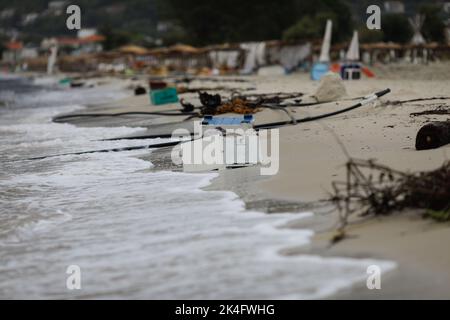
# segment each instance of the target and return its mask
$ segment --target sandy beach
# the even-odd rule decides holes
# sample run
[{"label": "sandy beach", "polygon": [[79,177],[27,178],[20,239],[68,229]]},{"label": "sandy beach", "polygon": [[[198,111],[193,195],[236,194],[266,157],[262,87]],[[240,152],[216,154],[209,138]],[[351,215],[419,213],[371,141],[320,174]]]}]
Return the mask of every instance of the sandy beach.
[{"label": "sandy beach", "polygon": [[[386,275],[382,283],[382,290],[368,290],[363,282],[331,298],[371,299],[426,298],[450,299],[450,280],[448,272],[450,257],[445,245],[450,240],[449,225],[422,218],[423,212],[413,210],[396,213],[390,216],[364,219],[353,219],[348,229],[348,237],[331,247],[330,241],[338,222],[336,210],[330,212],[330,206],[322,201],[330,198],[331,182],[344,179],[344,166],[347,158],[336,139],[340,140],[351,157],[362,159],[374,159],[379,163],[399,170],[411,172],[434,170],[450,157],[450,146],[445,146],[434,150],[416,151],[414,146],[416,133],[420,127],[428,121],[446,119],[445,115],[411,116],[411,113],[432,109],[440,105],[448,105],[448,99],[399,104],[392,101],[421,98],[446,97],[450,94],[449,77],[450,64],[436,64],[429,66],[412,66],[374,69],[378,78],[344,82],[348,98],[363,96],[389,87],[392,92],[375,103],[347,113],[316,122],[280,127],[280,165],[278,175],[261,177],[258,170],[254,167],[220,171],[220,175],[206,190],[231,190],[244,200],[248,209],[257,209],[270,213],[312,210],[316,214],[312,217],[284,227],[313,229],[315,233],[312,243],[306,247],[286,248],[284,255],[314,254],[332,256],[385,259],[397,262],[397,268]],[[287,76],[250,77],[246,78],[258,93],[283,92],[302,92],[306,95],[314,93],[319,83],[310,81],[307,74],[299,73]],[[182,120],[186,117],[165,117],[141,119],[77,119],[70,122],[84,126],[115,126],[124,125],[148,128],[147,133],[157,133],[166,130],[170,124]],[[147,96],[138,96],[100,106],[91,106],[82,112],[164,111],[177,109],[177,105],[149,106]],[[292,108],[291,112],[298,117],[328,112],[350,105],[348,100],[300,108]],[[157,166],[151,170],[168,169],[180,170],[170,164],[169,149],[155,150],[148,158]],[[270,110],[255,114],[256,123],[287,120],[285,113]],[[184,94],[183,99],[195,101],[196,94]],[[243,84],[235,83],[237,88]]]},{"label": "sandy beach", "polygon": [[[415,137],[420,127],[430,121],[447,119],[447,115],[414,115],[414,113],[448,107],[450,90],[449,81],[450,63],[437,63],[429,65],[396,65],[373,68],[377,78],[342,82],[347,93],[336,101],[301,107],[288,107],[289,111],[296,119],[335,111],[353,105],[356,98],[389,88],[391,92],[377,101],[348,112],[317,121],[279,127],[279,171],[274,175],[262,176],[259,165],[217,171],[214,179],[207,173],[183,173],[183,168],[171,161],[172,146],[127,154],[119,148],[166,142],[168,137],[151,141],[147,138],[169,134],[178,127],[193,131],[193,120],[188,115],[164,116],[138,112],[180,112],[180,103],[151,106],[148,94],[134,95],[135,86],[147,86],[147,76],[80,78],[93,86],[82,90],[94,103],[84,104],[76,89],[43,92],[43,107],[67,97],[75,106],[45,110],[44,116],[36,109],[29,113],[33,116],[23,124],[0,126],[6,134],[15,133],[9,139],[28,139],[16,145],[7,139],[7,158],[17,159],[23,145],[29,148],[23,156],[67,153],[66,156],[43,159],[36,168],[31,160],[24,169],[5,162],[5,171],[14,173],[1,179],[7,195],[16,196],[18,188],[33,201],[36,191],[54,195],[47,200],[38,201],[37,212],[61,229],[52,240],[44,224],[19,220],[5,225],[21,226],[4,232],[2,245],[11,246],[11,259],[26,253],[16,249],[14,240],[26,243],[38,238],[36,252],[61,241],[66,244],[54,249],[52,269],[77,257],[79,248],[93,248],[104,255],[104,263],[114,260],[109,243],[114,233],[114,241],[126,241],[134,249],[116,254],[128,256],[111,271],[90,258],[89,250],[81,255],[82,261],[98,274],[106,274],[96,287],[101,288],[109,277],[125,277],[128,281],[110,290],[81,292],[76,298],[130,297],[135,298],[191,298],[193,291],[197,298],[247,298],[255,284],[267,286],[258,298],[271,298],[283,283],[286,293],[280,298],[370,299],[450,299],[450,255],[445,245],[450,239],[450,224],[423,218],[424,210],[405,210],[384,216],[350,217],[345,239],[331,244],[339,225],[339,212],[331,201],[332,181],[344,181],[347,157],[369,160],[405,172],[429,171],[440,167],[450,157],[450,145],[424,151],[415,150]],[[228,97],[232,91],[242,94],[269,93],[303,93],[302,102],[315,102],[313,95],[322,83],[311,81],[307,73],[298,72],[288,75],[234,77],[238,82],[225,77],[212,81],[198,79],[182,85],[194,92],[178,94],[184,101],[200,105],[196,88]],[[383,263],[381,290],[369,290],[366,285],[367,273],[359,271],[359,261]],[[254,114],[256,125],[289,120],[289,115],[281,110],[263,109]],[[92,233],[91,226],[103,225],[111,213],[104,207],[116,209],[120,213],[106,225],[107,233]],[[41,284],[27,293],[11,282],[14,296],[21,297],[24,293],[41,296]],[[203,268],[231,272],[214,279],[203,279]],[[271,247],[283,260],[269,256],[270,268],[260,268],[260,259],[266,255]],[[228,254],[241,268],[247,268],[251,274],[238,274],[226,263]],[[172,268],[161,276],[150,270],[161,270],[152,263],[159,258]],[[149,280],[153,285],[141,290],[140,275],[151,278],[154,273],[157,278]],[[47,297],[67,297],[67,293],[54,289],[44,292]],[[165,237],[180,235],[188,239],[178,243],[166,242]],[[119,152],[75,154],[80,151],[111,149]],[[215,280],[224,285],[223,293],[210,291]],[[81,243],[69,251],[66,234]],[[232,279],[238,275],[247,281],[245,286],[236,286]],[[197,259],[210,262],[197,270],[197,261],[190,256],[191,249]],[[181,282],[177,275],[189,280],[176,290],[171,287]],[[15,213],[18,200],[5,202]],[[210,211],[219,202],[225,214]],[[253,216],[246,213],[256,214],[253,228],[246,227]],[[139,267],[130,271],[127,258]],[[44,286],[54,288],[50,277]],[[196,290],[191,291],[192,283],[201,283]],[[5,288],[1,295],[8,296],[11,289]],[[347,271],[352,277],[340,281]],[[412,99],[426,99],[413,102],[400,102]],[[238,230],[239,238],[229,237]],[[327,284],[327,271],[333,283]],[[162,249],[153,251],[156,242]],[[185,207],[194,208],[186,215]],[[133,114],[109,116],[123,112]],[[316,282],[308,288],[310,278]],[[38,76],[43,83],[50,80]],[[17,118],[24,116],[18,109]],[[197,247],[198,238],[203,248]]]}]

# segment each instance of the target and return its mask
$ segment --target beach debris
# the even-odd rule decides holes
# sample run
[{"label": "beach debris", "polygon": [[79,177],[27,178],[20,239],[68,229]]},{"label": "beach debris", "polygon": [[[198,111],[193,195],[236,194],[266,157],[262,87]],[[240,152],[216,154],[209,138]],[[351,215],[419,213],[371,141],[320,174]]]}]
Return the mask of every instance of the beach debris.
[{"label": "beach debris", "polygon": [[85,85],[84,82],[77,81],[73,81],[70,83],[70,87],[73,88],[79,88],[84,86]]},{"label": "beach debris", "polygon": [[244,88],[240,87],[239,88],[233,87],[222,86],[208,87],[189,87],[182,85],[177,85],[177,90],[178,94],[193,93],[195,93],[207,91],[224,91],[233,92],[231,93],[237,92],[255,90],[255,88],[251,87]]},{"label": "beach debris", "polygon": [[143,95],[147,93],[147,91],[144,87],[140,86],[137,86],[134,90],[134,94],[137,95]]},{"label": "beach debris", "polygon": [[151,88],[150,95],[150,99],[152,104],[155,105],[160,105],[164,104],[175,103],[179,101],[176,88],[174,87],[167,87],[167,88],[155,90]]},{"label": "beach debris", "polygon": [[314,98],[319,102],[327,102],[334,101],[346,95],[346,89],[340,76],[335,73],[330,72],[323,76],[320,82],[319,87],[313,95]]},{"label": "beach debris", "polygon": [[204,115],[216,115],[226,113],[248,114],[252,114],[260,111],[264,108],[281,108],[280,104],[284,101],[290,99],[297,99],[303,95],[303,93],[275,93],[242,95],[242,94],[233,95],[229,98],[224,99],[218,94],[212,95],[205,92],[199,92],[199,98],[202,105],[201,112]]},{"label": "beach debris", "polygon": [[264,93],[256,94],[258,93],[249,94],[233,95],[232,98],[239,98],[251,102],[255,104],[280,104],[287,100],[294,100],[294,102],[301,102],[301,98],[304,94],[300,92],[293,92],[289,93],[281,92],[275,93]]},{"label": "beach debris", "polygon": [[446,105],[440,105],[436,108],[431,110],[427,110],[420,112],[411,113],[410,116],[414,116],[431,115],[445,115],[450,114],[450,108]]},{"label": "beach debris", "polygon": [[158,90],[163,89],[167,87],[169,87],[168,86],[167,82],[163,81],[150,80],[149,82],[149,86],[151,90]]},{"label": "beach debris", "polygon": [[195,108],[193,104],[187,102],[186,103],[184,99],[182,99],[181,98],[180,103],[182,106],[183,107],[182,112],[192,112],[194,109]]},{"label": "beach debris", "polygon": [[252,114],[257,112],[261,110],[262,109],[258,108],[257,104],[252,103],[240,98],[233,98],[232,100],[219,106],[216,110],[216,114],[230,113],[245,114]]},{"label": "beach debris", "polygon": [[417,150],[425,150],[438,148],[445,145],[450,143],[450,121],[442,121],[440,122],[436,121],[427,123],[427,124],[420,128],[417,134],[415,146]]},{"label": "beach debris", "polygon": [[387,105],[400,105],[408,103],[419,102],[437,100],[450,100],[450,97],[448,96],[444,96],[440,97],[435,97],[417,98],[405,100],[391,100],[393,101],[388,100],[383,104]]},{"label": "beach debris", "polygon": [[214,109],[221,105],[222,100],[220,94],[215,94],[213,95],[206,92],[199,92],[199,97],[200,101],[203,106],[204,107],[210,109]]},{"label": "beach debris", "polygon": [[340,214],[340,226],[338,230],[342,233],[348,224],[349,216],[357,214],[361,216],[376,215],[386,215],[407,208],[423,209],[446,212],[450,210],[450,161],[445,162],[440,168],[429,172],[409,173],[393,169],[376,163],[372,160],[349,159],[346,165],[346,181],[342,182],[336,181],[332,183],[333,190],[332,201],[336,204]]},{"label": "beach debris", "polygon": [[166,104],[175,103],[179,101],[177,93],[177,88],[173,85],[167,82],[158,80],[153,80],[149,80],[150,96],[150,100],[153,105],[161,105]]},{"label": "beach debris", "polygon": [[247,114],[251,114],[259,111],[257,103],[255,103],[248,101],[244,98],[239,97],[231,98],[232,99],[224,102],[219,94],[212,95],[205,92],[199,92],[199,98],[202,105],[201,112],[204,115],[215,115],[227,113]]}]

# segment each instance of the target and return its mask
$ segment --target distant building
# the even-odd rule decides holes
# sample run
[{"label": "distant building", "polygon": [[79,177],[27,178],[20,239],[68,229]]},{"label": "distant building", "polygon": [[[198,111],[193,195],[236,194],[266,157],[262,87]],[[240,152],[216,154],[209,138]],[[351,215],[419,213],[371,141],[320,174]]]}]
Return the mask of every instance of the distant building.
[{"label": "distant building", "polygon": [[39,14],[37,13],[31,13],[24,15],[22,18],[22,25],[26,26],[27,25],[34,23],[34,22],[39,16]]},{"label": "distant building", "polygon": [[22,42],[14,41],[10,41],[5,44],[5,49],[7,50],[4,50],[2,56],[2,60],[4,63],[8,63],[15,64],[21,59],[21,55],[23,47],[23,46]]},{"label": "distant building", "polygon": [[24,47],[21,52],[21,54],[20,58],[23,59],[37,58],[39,55],[39,48],[35,47]]},{"label": "distant building", "polygon": [[[95,53],[103,51],[102,43],[105,39],[103,36],[95,34],[88,36],[79,38],[71,37],[61,37],[56,39],[57,44],[61,52],[72,55],[77,55],[87,53]],[[54,40],[52,39],[44,39],[41,43],[41,50],[48,50],[52,44]]]},{"label": "distant building", "polygon": [[97,35],[97,29],[93,28],[83,28],[85,29],[80,29],[77,33],[77,37],[80,38],[84,38],[89,37],[95,35]]},{"label": "distant building", "polygon": [[405,6],[403,2],[399,1],[385,1],[384,4],[384,8],[386,12],[386,13],[397,14],[401,14],[405,13]]},{"label": "distant building", "polygon": [[171,21],[159,21],[157,24],[156,28],[157,32],[162,33],[168,32],[170,30],[174,28],[174,23]]},{"label": "distant building", "polygon": [[444,12],[449,13],[450,15],[450,2],[445,2],[442,6]]},{"label": "distant building", "polygon": [[7,9],[9,8],[5,9],[1,11],[0,12],[0,19],[7,19],[12,17],[15,13],[15,9]]},{"label": "distant building", "polygon": [[120,14],[126,9],[126,5],[122,4],[115,4],[108,6],[104,8],[104,9],[107,14],[114,15]]},{"label": "distant building", "polygon": [[48,11],[53,14],[58,16],[63,14],[64,12],[65,14],[66,5],[68,5],[68,1],[52,1],[48,3]]},{"label": "distant building", "polygon": [[0,28],[0,35],[4,36],[4,37],[12,39],[16,39],[20,37],[20,33],[17,29],[13,28]]}]

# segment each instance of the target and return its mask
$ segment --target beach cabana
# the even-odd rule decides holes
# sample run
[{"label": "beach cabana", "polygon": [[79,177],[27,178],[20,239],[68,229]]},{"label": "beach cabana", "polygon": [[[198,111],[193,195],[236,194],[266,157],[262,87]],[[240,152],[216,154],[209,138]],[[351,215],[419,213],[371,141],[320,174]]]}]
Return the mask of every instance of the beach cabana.
[{"label": "beach cabana", "polygon": [[148,51],[146,48],[134,45],[127,45],[119,48],[118,51],[119,52],[123,54],[138,55],[145,55],[149,52]]},{"label": "beach cabana", "polygon": [[158,67],[164,66],[173,71],[186,72],[190,69],[196,69],[201,68],[207,66],[208,62],[206,51],[202,49],[196,48],[192,46],[183,44],[178,44],[165,48],[156,48],[148,51],[149,54],[155,57]]}]

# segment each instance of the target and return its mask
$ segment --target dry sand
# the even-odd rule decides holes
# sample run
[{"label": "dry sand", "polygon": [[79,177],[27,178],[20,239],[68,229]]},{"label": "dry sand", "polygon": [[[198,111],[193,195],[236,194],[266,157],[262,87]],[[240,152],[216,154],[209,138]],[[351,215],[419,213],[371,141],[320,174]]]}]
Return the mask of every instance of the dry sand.
[{"label": "dry sand", "polygon": [[[334,246],[328,246],[337,221],[336,213],[326,213],[319,200],[328,198],[332,180],[342,180],[344,172],[343,165],[347,159],[341,147],[336,141],[337,137],[352,157],[363,159],[376,159],[379,163],[405,171],[419,171],[435,169],[450,157],[450,145],[435,150],[416,151],[414,147],[416,133],[423,124],[430,120],[446,120],[446,115],[411,117],[411,113],[431,109],[443,104],[449,106],[450,100],[439,100],[393,105],[389,101],[440,96],[450,96],[450,64],[438,64],[429,66],[405,66],[383,67],[374,70],[381,76],[375,79],[345,82],[348,97],[359,97],[387,88],[393,91],[378,102],[325,120],[280,128],[280,169],[276,176],[260,177],[258,168],[246,168],[223,171],[208,189],[227,189],[236,192],[247,203],[247,207],[260,209],[268,212],[285,211],[300,211],[313,207],[317,213],[312,219],[292,224],[292,228],[309,228],[316,231],[316,236],[309,248],[291,248],[286,254],[312,253],[327,256],[346,256],[395,260],[399,267],[383,277],[382,290],[369,290],[362,283],[334,298],[450,298],[450,252],[447,248],[450,238],[450,223],[441,224],[421,218],[421,212],[409,211],[386,217],[354,222],[348,229],[349,237]],[[312,82],[305,73],[286,76],[248,78],[256,88],[256,92],[297,92],[314,93],[319,83]],[[71,123],[90,125],[118,125],[147,126],[147,133],[159,132],[155,124],[169,124],[184,118],[151,117],[144,119],[140,118],[115,119],[98,119],[91,121],[78,120]],[[91,107],[83,112],[113,112],[174,109],[176,105],[159,107],[148,106],[148,96],[127,99],[113,104]],[[349,106],[353,102],[345,101],[301,108],[293,108],[292,112],[298,117],[323,113]],[[272,121],[289,120],[284,112],[266,110],[256,115],[257,123]],[[167,159],[167,153],[162,150],[151,155],[152,162]],[[195,99],[195,95],[187,94],[187,99]],[[171,127],[161,127],[165,130]]]}]

